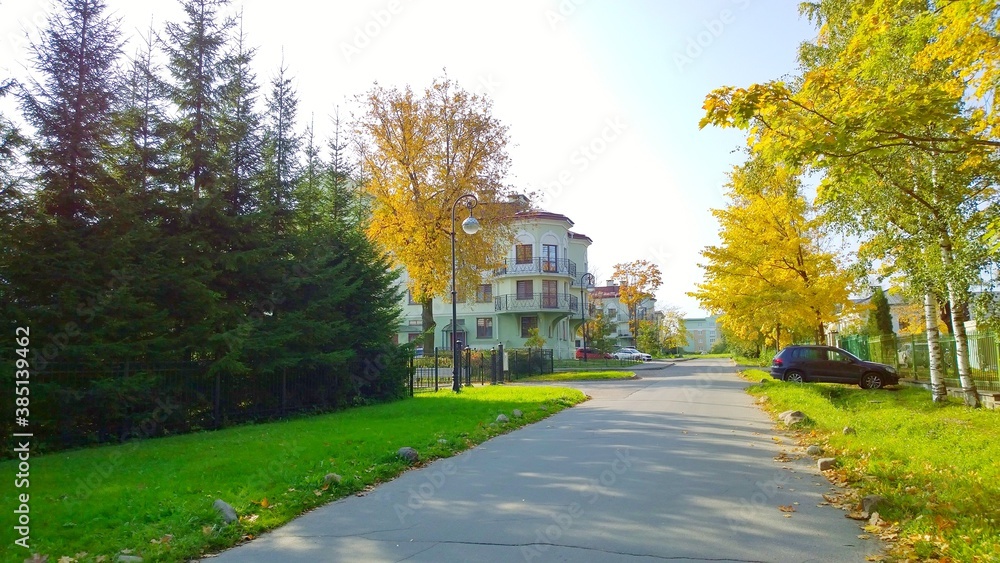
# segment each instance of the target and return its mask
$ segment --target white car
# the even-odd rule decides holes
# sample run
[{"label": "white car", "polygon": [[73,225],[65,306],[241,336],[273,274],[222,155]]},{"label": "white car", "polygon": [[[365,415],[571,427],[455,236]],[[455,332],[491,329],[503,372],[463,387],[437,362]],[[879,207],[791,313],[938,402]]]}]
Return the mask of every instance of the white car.
[{"label": "white car", "polygon": [[640,351],[634,348],[622,348],[612,353],[612,358],[620,360],[633,360],[648,361],[652,359],[651,355]]}]

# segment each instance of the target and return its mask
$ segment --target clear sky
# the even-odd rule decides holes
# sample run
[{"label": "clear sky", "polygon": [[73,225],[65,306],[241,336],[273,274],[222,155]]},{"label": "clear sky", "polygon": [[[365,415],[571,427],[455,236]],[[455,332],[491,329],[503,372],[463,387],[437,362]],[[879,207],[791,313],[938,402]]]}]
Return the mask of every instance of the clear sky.
[{"label": "clear sky", "polygon": [[[699,250],[717,241],[717,225],[709,209],[722,207],[725,173],[740,160],[745,137],[738,130],[698,129],[703,97],[714,88],[777,79],[795,71],[798,44],[815,36],[814,28],[797,14],[798,0],[344,0],[311,2],[300,0],[234,0],[230,12],[243,11],[245,33],[258,50],[255,64],[263,91],[284,57],[300,97],[300,130],[313,114],[319,135],[329,132],[329,116],[338,105],[344,118],[351,115],[354,97],[377,83],[421,90],[444,71],[464,88],[491,96],[495,115],[510,127],[513,186],[540,194],[539,207],[571,217],[575,230],[591,237],[590,264],[600,284],[609,277],[615,263],[643,259],[657,263],[665,276],[657,304],[677,306],[690,317],[702,315],[697,302],[686,296],[701,279]],[[27,37],[35,37],[51,5],[47,0],[0,0],[0,76],[25,76]],[[183,18],[176,0],[107,0],[109,10],[121,18],[124,33],[131,38]]]}]

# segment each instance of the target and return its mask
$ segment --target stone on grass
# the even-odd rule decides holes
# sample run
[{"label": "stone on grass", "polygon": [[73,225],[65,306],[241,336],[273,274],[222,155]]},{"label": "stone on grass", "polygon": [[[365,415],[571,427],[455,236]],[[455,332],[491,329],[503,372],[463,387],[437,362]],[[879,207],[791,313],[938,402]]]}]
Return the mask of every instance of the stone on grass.
[{"label": "stone on grass", "polygon": [[820,458],[817,463],[818,465],[818,470],[823,471],[828,470],[833,468],[836,462],[836,458]]},{"label": "stone on grass", "polygon": [[823,448],[818,445],[810,445],[806,450],[806,454],[813,456],[817,456],[823,453]]},{"label": "stone on grass", "polygon": [[213,506],[222,516],[225,523],[228,524],[238,520],[237,513],[233,507],[221,499],[217,499],[213,504]]},{"label": "stone on grass", "polygon": [[419,457],[418,452],[414,448],[410,447],[404,447],[397,450],[397,455],[401,457],[407,461],[411,463],[418,461]]},{"label": "stone on grass", "polygon": [[335,473],[329,473],[324,476],[324,484],[328,484],[332,483],[336,484],[340,484],[342,480],[341,476]]},{"label": "stone on grass", "polygon": [[788,426],[796,424],[805,420],[805,415],[800,411],[795,410],[793,411],[787,411],[781,414],[781,420]]},{"label": "stone on grass", "polygon": [[509,422],[509,418],[504,414],[497,415],[496,422],[501,424]]},{"label": "stone on grass", "polygon": [[522,411],[518,409],[514,409],[512,413],[512,414],[515,418],[519,418],[523,416],[523,415]]},{"label": "stone on grass", "polygon": [[447,440],[442,438],[443,439],[438,439],[438,443],[441,444],[447,444],[448,442]]},{"label": "stone on grass", "polygon": [[885,499],[879,495],[868,495],[862,498],[862,512],[869,515],[876,512],[876,509],[882,505]]},{"label": "stone on grass", "polygon": [[116,561],[119,563],[140,563],[144,561],[142,557],[131,555],[120,554],[116,556]]},{"label": "stone on grass", "polygon": [[843,428],[843,434],[846,435],[856,435],[856,431],[853,427],[847,426]]}]

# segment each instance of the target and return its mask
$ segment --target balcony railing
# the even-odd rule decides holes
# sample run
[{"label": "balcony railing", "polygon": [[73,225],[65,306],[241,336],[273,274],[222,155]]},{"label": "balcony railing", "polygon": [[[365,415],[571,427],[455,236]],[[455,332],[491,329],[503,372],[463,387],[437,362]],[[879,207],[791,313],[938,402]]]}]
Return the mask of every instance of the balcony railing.
[{"label": "balcony railing", "polygon": [[549,274],[570,276],[575,278],[577,274],[577,268],[576,263],[568,259],[561,259],[555,260],[540,258],[535,258],[523,263],[512,263],[508,260],[504,260],[504,267],[494,269],[494,276],[537,274]]},{"label": "balcony railing", "polygon": [[508,294],[495,296],[495,310],[502,312],[535,311],[552,311],[578,313],[580,309],[578,296],[566,293],[533,293],[529,294]]}]

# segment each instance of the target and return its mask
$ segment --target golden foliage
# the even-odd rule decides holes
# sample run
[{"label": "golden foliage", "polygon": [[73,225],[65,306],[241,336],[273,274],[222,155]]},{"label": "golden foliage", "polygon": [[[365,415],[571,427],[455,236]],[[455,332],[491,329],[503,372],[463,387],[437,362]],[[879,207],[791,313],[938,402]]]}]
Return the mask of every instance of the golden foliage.
[{"label": "golden foliage", "polygon": [[[453,208],[458,226],[472,211],[483,227],[477,235],[470,236],[458,229],[456,233],[459,294],[468,297],[482,280],[480,272],[499,266],[504,251],[514,238],[511,226],[514,214],[525,207],[504,181],[509,167],[507,127],[491,115],[492,105],[488,98],[467,92],[445,77],[437,79],[419,96],[410,89],[385,88],[377,85],[360,99],[365,111],[355,124],[361,143],[362,166],[366,188],[373,198],[373,214],[367,234],[389,251],[397,264],[406,268],[415,301],[424,303],[449,291],[451,276],[451,241]],[[454,204],[467,192],[479,198],[475,210],[466,210],[465,201],[455,209]]]},{"label": "golden foliage", "polygon": [[637,308],[644,300],[654,298],[654,293],[662,284],[662,275],[657,265],[646,260],[637,260],[632,262],[615,264],[611,279],[619,284],[619,301],[626,306],[629,312],[630,331],[634,335],[638,335],[637,316]]},{"label": "golden foliage", "polygon": [[848,297],[852,276],[838,265],[834,255],[820,249],[815,222],[807,218],[808,204],[799,193],[799,183],[789,168],[754,160],[730,173],[728,197],[730,201],[726,208],[712,211],[720,224],[720,244],[703,249],[705,277],[697,290],[688,294],[698,299],[705,309],[722,315],[718,322],[736,337],[746,342],[764,341],[779,344],[788,343],[794,335],[820,338],[825,324],[835,320],[841,312],[853,306]]}]

